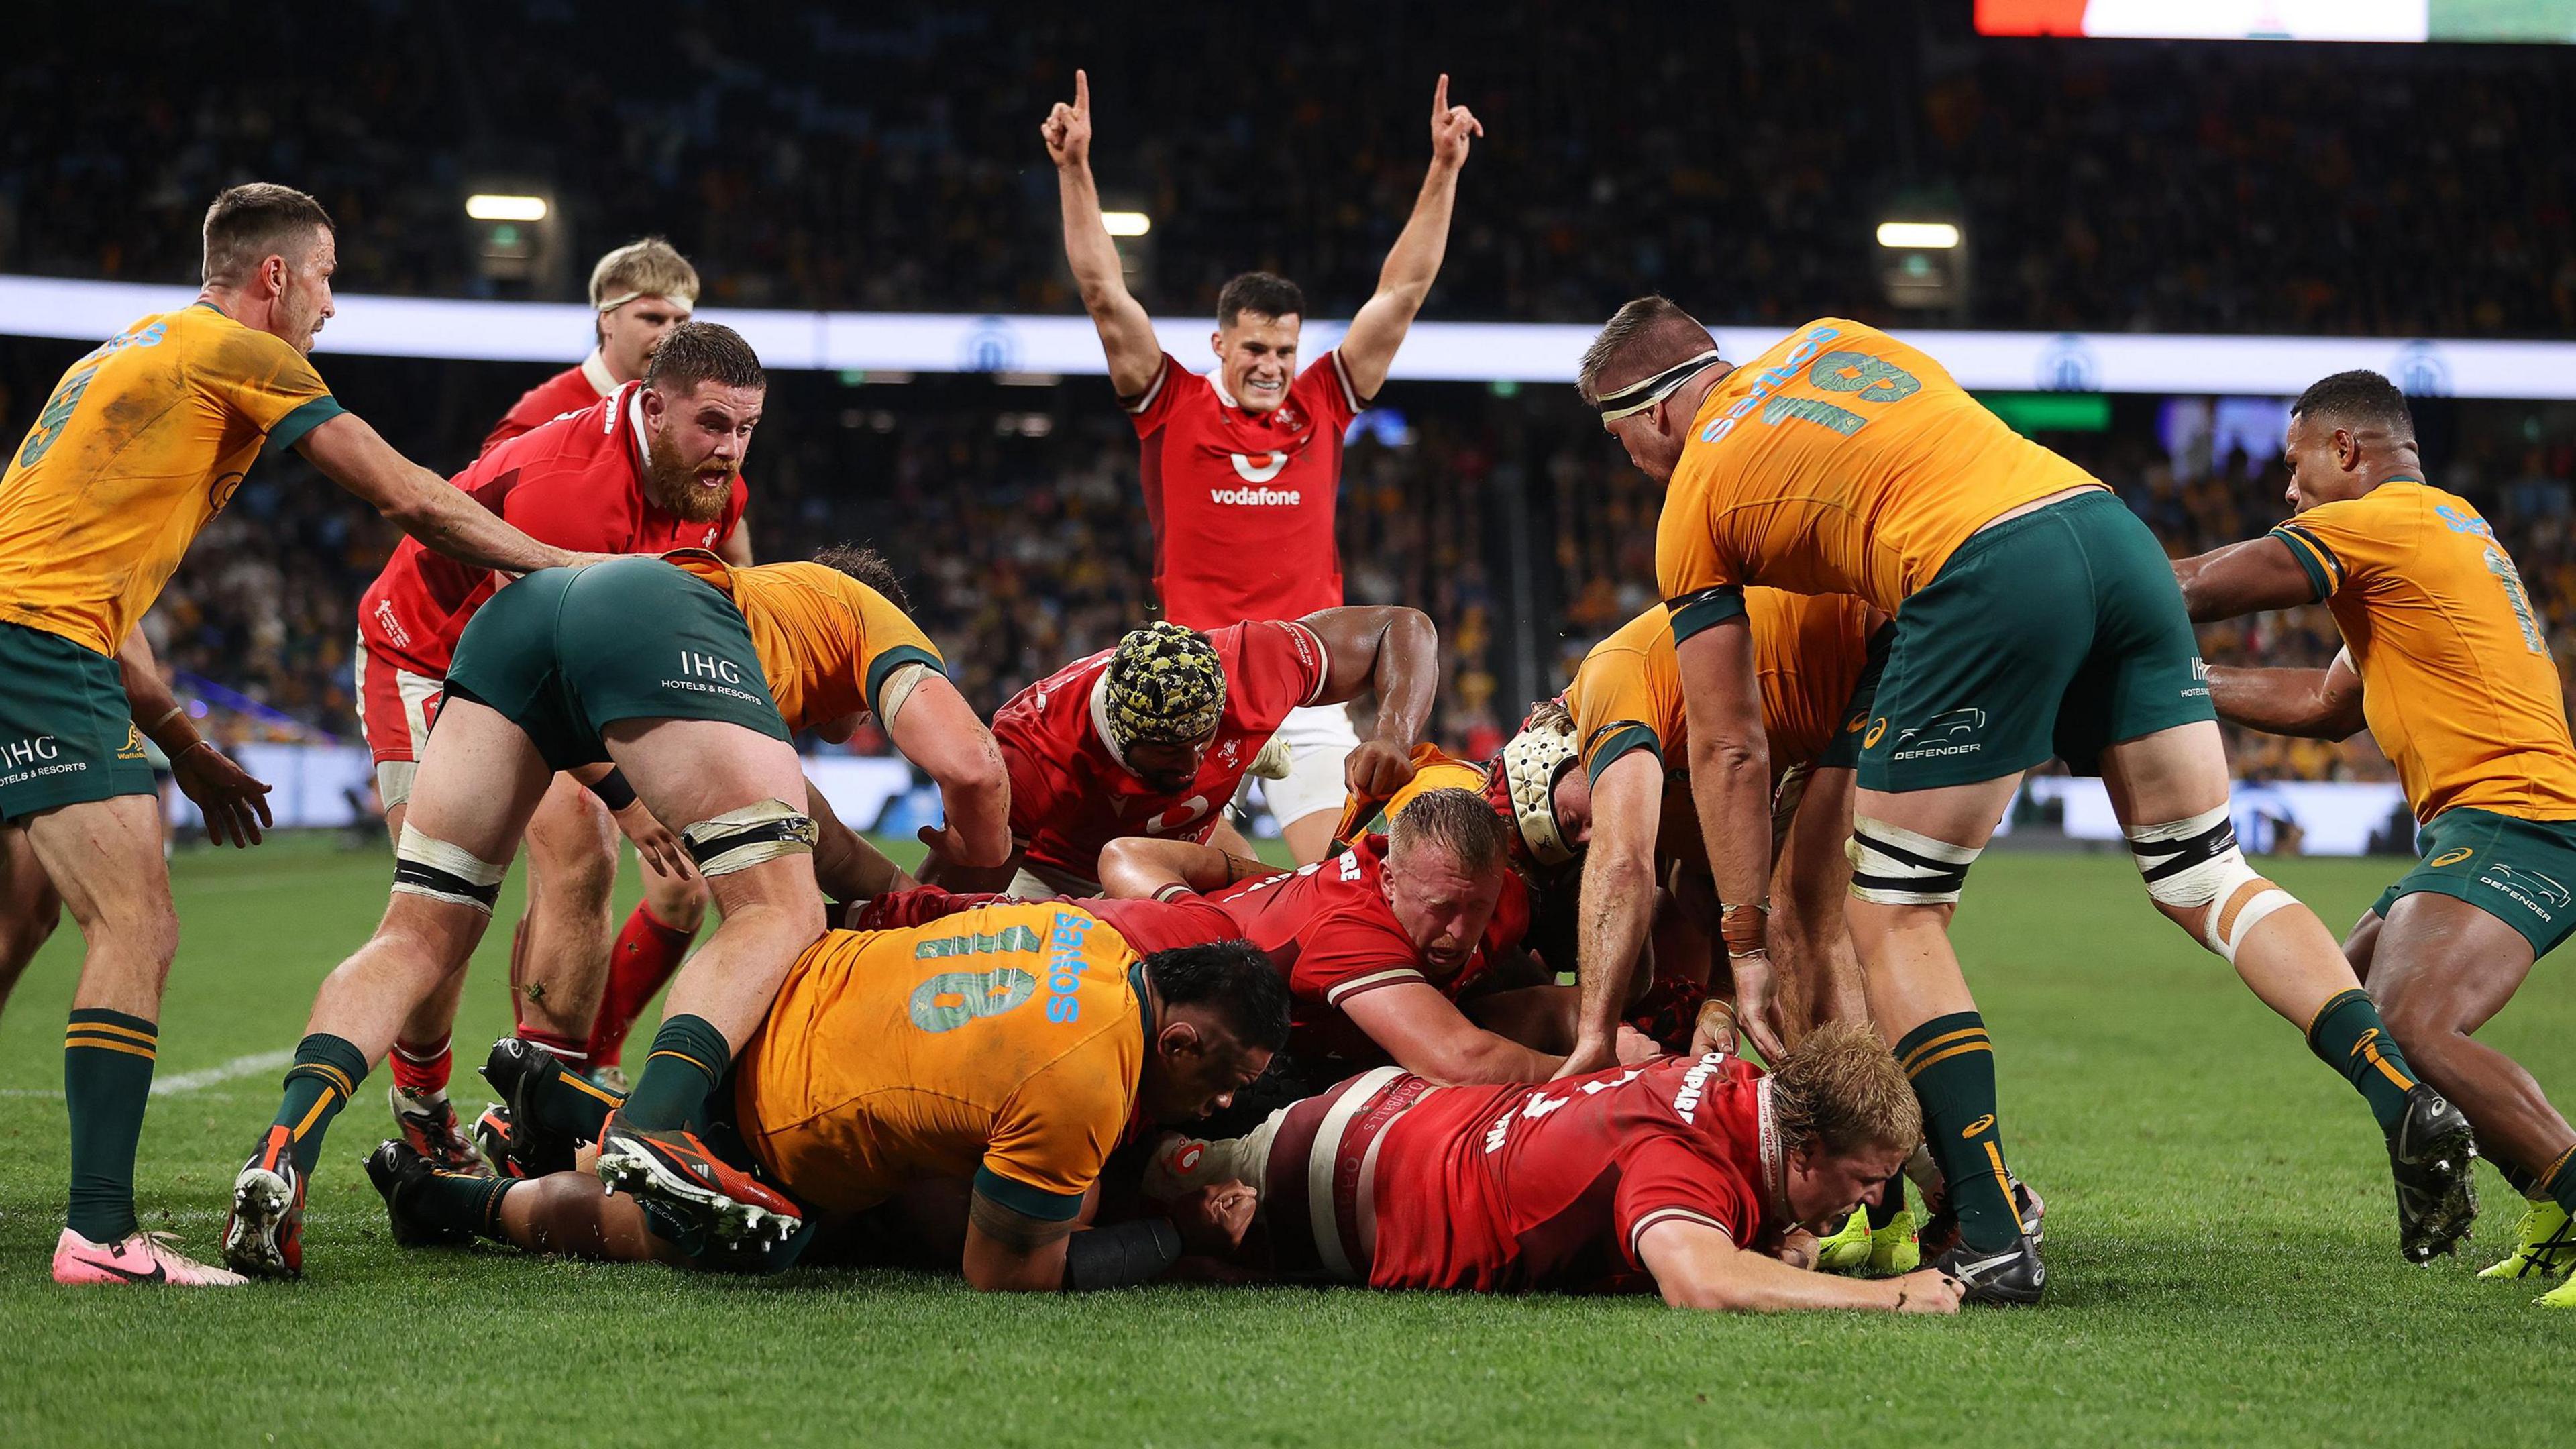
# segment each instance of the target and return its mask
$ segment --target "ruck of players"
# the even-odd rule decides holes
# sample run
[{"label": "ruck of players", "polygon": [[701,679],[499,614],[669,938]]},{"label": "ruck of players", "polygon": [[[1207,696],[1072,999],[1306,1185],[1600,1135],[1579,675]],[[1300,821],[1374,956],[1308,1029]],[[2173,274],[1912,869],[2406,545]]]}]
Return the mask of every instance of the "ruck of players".
[{"label": "ruck of players", "polygon": [[[2267,534],[2178,561],[2099,478],[2007,426],[1905,336],[1826,316],[1733,358],[1680,300],[1641,295],[1599,325],[1575,379],[1602,441],[1665,491],[1640,613],[1600,640],[1486,759],[1453,758],[1430,737],[1442,640],[1421,609],[1345,602],[1335,528],[1345,433],[1379,399],[1437,276],[1481,121],[1437,79],[1423,180],[1368,299],[1318,357],[1295,282],[1246,271],[1214,293],[1214,319],[1154,318],[1128,289],[1095,184],[1089,77],[1078,70],[1025,159],[1053,166],[1066,260],[1139,451],[1160,612],[978,716],[905,593],[941,545],[931,529],[753,557],[761,435],[823,424],[775,409],[756,349],[697,310],[698,272],[658,238],[618,247],[590,275],[593,350],[510,408],[451,478],[406,459],[336,399],[310,354],[334,307],[337,228],[316,200],[281,184],[233,186],[205,212],[202,293],[101,343],[66,372],[0,479],[0,739],[42,743],[0,759],[0,888],[13,921],[73,923],[83,954],[64,1045],[69,1205],[51,1265],[60,1284],[237,1286],[333,1273],[304,1231],[316,1176],[364,1172],[404,1250],[571,1256],[698,1273],[900,1261],[991,1291],[1103,1290],[1162,1280],[1335,1282],[1386,1290],[1648,1292],[1681,1309],[1941,1312],[2046,1301],[2045,1201],[2084,1202],[2088,1184],[2016,1171],[2013,1056],[2045,1044],[1990,1029],[1952,921],[2028,771],[2100,777],[2170,950],[2232,973],[2351,1094],[2318,1132],[2378,1135],[2394,1199],[2394,1271],[2458,1251],[2479,1211],[2471,1169],[2486,1156],[2526,1198],[2501,1276],[2563,1278],[2575,1264],[2576,1134],[2527,1069],[2474,1037],[2576,923],[2530,909],[2498,862],[2576,880],[2576,762],[2551,649],[2504,544],[2467,500],[2429,483],[2406,396],[2375,372],[2326,376],[2291,407],[2284,522]],[[292,1053],[269,1125],[245,1143],[211,1244],[144,1230],[132,1186],[169,973],[181,952],[146,738],[222,843],[260,843],[268,788],[195,730],[137,628],[190,545],[262,456],[290,448],[407,534],[358,604],[354,692],[394,861],[379,924],[328,962]],[[2239,847],[2221,721],[2274,734],[2379,740],[2422,829],[2422,853],[2343,940]],[[840,819],[795,744],[877,732],[938,798],[915,866]],[[2193,625],[2311,603],[2330,609],[2345,647],[2323,671],[2209,667]],[[527,901],[507,950],[513,1034],[487,1047],[453,1035],[469,965],[522,859]],[[610,906],[626,842],[646,889],[622,920]],[[45,931],[10,932],[2,992]],[[1278,829],[1268,856],[1246,834],[1256,801]]]}]

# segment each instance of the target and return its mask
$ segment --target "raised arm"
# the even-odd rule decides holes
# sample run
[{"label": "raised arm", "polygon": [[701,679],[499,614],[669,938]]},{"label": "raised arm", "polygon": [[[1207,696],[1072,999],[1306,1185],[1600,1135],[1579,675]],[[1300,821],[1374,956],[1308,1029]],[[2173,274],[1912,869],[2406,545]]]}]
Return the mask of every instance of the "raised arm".
[{"label": "raised arm", "polygon": [[1777,1311],[1847,1309],[1948,1314],[1957,1312],[1962,1292],[1958,1281],[1929,1268],[1887,1279],[1864,1280],[1802,1270],[1764,1256],[1739,1249],[1721,1229],[1677,1217],[1654,1222],[1638,1238],[1638,1255],[1655,1279],[1665,1301],[1671,1307],[1720,1311]]},{"label": "raised arm", "polygon": [[1147,313],[1125,288],[1120,257],[1106,227],[1088,157],[1092,132],[1086,72],[1077,69],[1075,101],[1055,104],[1040,130],[1058,173],[1061,215],[1068,263],[1101,338],[1114,391],[1122,398],[1136,398],[1151,384],[1163,354]]},{"label": "raised arm", "polygon": [[2223,720],[2269,733],[2341,741],[2366,728],[2363,685],[2347,654],[2339,652],[2327,669],[2270,669],[2212,666],[2207,670],[2212,704]]},{"label": "raised arm", "polygon": [[410,461],[384,441],[370,425],[354,414],[340,413],[304,434],[295,445],[305,458],[337,484],[368,503],[429,549],[477,566],[517,573],[580,562],[581,556],[532,539],[438,475]]},{"label": "raised arm", "polygon": [[1664,770],[1654,753],[1639,748],[1618,756],[1593,784],[1593,820],[1579,887],[1577,976],[1580,1001],[1575,1046],[1556,1074],[1577,1075],[1614,1065],[1617,1025],[1634,983],[1638,958],[1648,938],[1656,906],[1655,846],[1661,817]]},{"label": "raised arm", "polygon": [[2221,620],[2261,611],[2295,607],[2317,602],[2317,588],[2298,563],[2289,544],[2276,537],[2267,536],[2234,544],[2194,557],[2176,561],[2173,566],[2189,615],[2195,623]]},{"label": "raised arm", "polygon": [[260,843],[274,819],[265,798],[272,787],[249,775],[212,743],[202,737],[161,676],[157,661],[139,626],[121,643],[116,660],[134,724],[168,757],[176,785],[201,811],[210,840],[243,848]]},{"label": "raised arm", "polygon": [[1375,989],[1349,997],[1341,1010],[1404,1070],[1445,1085],[1547,1081],[1555,1075],[1564,1058],[1527,1047],[1474,1025],[1451,1000],[1426,983],[1415,981]]},{"label": "raised arm", "polygon": [[946,818],[943,827],[925,828],[921,838],[946,861],[970,868],[996,868],[1009,860],[1013,849],[1009,831],[1009,782],[1001,754],[988,729],[946,677],[931,671],[915,686],[885,728],[898,751],[932,778],[939,788]]},{"label": "raised arm", "polygon": [[1467,157],[1473,137],[1482,135],[1482,125],[1465,106],[1451,106],[1447,100],[1448,75],[1442,74],[1437,82],[1431,118],[1433,158],[1410,218],[1384,262],[1376,291],[1357,313],[1338,348],[1353,389],[1363,399],[1373,398],[1385,382],[1393,361],[1441,266],[1453,211],[1458,175]]},{"label": "raised arm", "polygon": [[1237,882],[1278,874],[1278,867],[1196,842],[1141,836],[1115,838],[1104,845],[1099,856],[1099,879],[1104,895],[1121,898],[1163,898],[1183,894],[1200,894],[1220,890]]},{"label": "raised arm", "polygon": [[1785,1052],[1771,991],[1771,967],[1767,952],[1770,864],[1770,772],[1749,623],[1740,615],[1704,628],[1679,641],[1677,651],[1689,728],[1689,766],[1694,804],[1723,910],[1720,930],[1735,988],[1740,1021],[1766,1060],[1777,1062]]},{"label": "raised arm", "polygon": [[1374,734],[1347,758],[1346,783],[1351,791],[1366,798],[1385,798],[1411,780],[1415,770],[1412,755],[1421,740],[1438,686],[1438,632],[1426,614],[1414,609],[1396,606],[1354,606],[1319,611],[1300,620],[1322,640],[1327,656],[1327,673],[1317,703],[1343,703],[1371,691],[1378,701]]}]

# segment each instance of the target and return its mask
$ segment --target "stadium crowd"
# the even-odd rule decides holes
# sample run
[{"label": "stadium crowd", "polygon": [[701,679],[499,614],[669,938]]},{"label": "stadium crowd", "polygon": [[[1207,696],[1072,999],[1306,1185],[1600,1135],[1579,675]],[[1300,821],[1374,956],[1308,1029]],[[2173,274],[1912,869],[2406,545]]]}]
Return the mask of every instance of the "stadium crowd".
[{"label": "stadium crowd", "polygon": [[[741,13],[687,0],[644,0],[597,26],[564,1],[507,7],[376,0],[303,32],[291,54],[240,45],[219,17],[158,0],[139,8],[65,13],[14,48],[4,73],[22,118],[0,142],[0,271],[191,282],[194,211],[214,188],[249,175],[297,174],[339,218],[346,290],[451,295],[487,291],[462,240],[459,197],[476,184],[551,188],[572,266],[634,235],[664,231],[704,269],[711,305],[1077,311],[1055,232],[1052,179],[1029,124],[1085,64],[1126,147],[1100,178],[1112,197],[1155,217],[1142,298],[1156,310],[1198,312],[1228,274],[1258,264],[1299,278],[1321,316],[1347,315],[1367,294],[1419,174],[1415,78],[1445,69],[1495,130],[1445,261],[1432,316],[1593,322],[1642,286],[1693,292],[1716,321],[1789,324],[1820,313],[1889,320],[1850,283],[1875,271],[1874,222],[1916,206],[1968,224],[1973,279],[1960,322],[2002,327],[2492,336],[2562,335],[2576,326],[2576,190],[2556,142],[2576,127],[2576,94],[2551,48],[2453,47],[2437,66],[2363,47],[2065,46],[1972,39],[1964,5],[1901,20],[1858,0],[1807,7],[1798,19],[1722,5],[1670,36],[1654,11],[1516,6],[1465,35],[1439,9],[1383,9],[1358,28],[1312,0],[1269,13],[1259,63],[1276,88],[1247,91],[1233,68],[1158,65],[1161,48],[1221,22],[982,2],[863,19],[825,6]],[[172,53],[224,58],[221,66],[168,67]],[[512,45],[480,43],[506,10]]]}]

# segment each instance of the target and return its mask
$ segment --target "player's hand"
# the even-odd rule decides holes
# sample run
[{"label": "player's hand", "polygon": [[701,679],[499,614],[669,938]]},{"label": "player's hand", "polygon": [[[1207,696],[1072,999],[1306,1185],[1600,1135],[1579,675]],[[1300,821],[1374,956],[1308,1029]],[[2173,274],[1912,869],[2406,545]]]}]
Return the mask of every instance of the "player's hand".
[{"label": "player's hand", "polygon": [[1231,1256],[1239,1247],[1258,1206],[1258,1193],[1246,1184],[1231,1181],[1193,1190],[1170,1204],[1172,1220],[1181,1237],[1186,1252],[1220,1259]]},{"label": "player's hand", "polygon": [[682,841],[659,822],[641,801],[637,800],[612,813],[621,833],[634,844],[645,869],[664,878],[683,880],[695,877],[696,871]]},{"label": "player's hand", "polygon": [[1652,1060],[1665,1054],[1661,1044],[1629,1024],[1622,1022],[1617,1028],[1614,1050],[1618,1066],[1630,1067]]},{"label": "player's hand", "polygon": [[949,865],[977,869],[992,869],[1007,864],[1011,857],[1011,846],[1005,834],[1003,849],[998,855],[988,858],[976,850],[967,838],[957,832],[951,824],[945,822],[937,826],[925,826],[918,831],[916,838]]},{"label": "player's hand", "polygon": [[1051,159],[1059,167],[1086,166],[1092,134],[1086,73],[1078,68],[1075,74],[1075,100],[1069,105],[1060,101],[1055,104],[1041,127],[1041,134]]},{"label": "player's hand", "polygon": [[1450,106],[1447,99],[1449,78],[1444,72],[1437,80],[1431,118],[1434,166],[1452,170],[1462,167],[1469,151],[1472,138],[1483,134],[1481,123],[1466,106]]},{"label": "player's hand", "polygon": [[1739,1047],[1739,1026],[1734,1006],[1724,999],[1712,998],[1703,1002],[1696,1017],[1689,1054],[1699,1058],[1713,1051],[1729,1055],[1737,1054]]},{"label": "player's hand", "polygon": [[1936,1269],[1926,1268],[1887,1281],[1887,1286],[1895,1290],[1896,1298],[1892,1306],[1896,1312],[1950,1315],[1958,1313],[1964,1291],[1962,1281]]},{"label": "player's hand", "polygon": [[273,787],[250,776],[210,741],[200,740],[170,760],[174,780],[184,795],[200,809],[210,840],[243,849],[263,841],[262,829],[273,825],[272,811],[264,798]]},{"label": "player's hand", "polygon": [[1791,1267],[1804,1271],[1814,1269],[1818,1252],[1818,1240],[1814,1233],[1801,1226],[1793,1226],[1785,1231],[1773,1254],[1777,1260]]},{"label": "player's hand", "polygon": [[1367,799],[1387,799],[1413,779],[1416,771],[1409,752],[1381,739],[1371,739],[1356,747],[1346,759],[1346,785],[1351,792]]},{"label": "player's hand", "polygon": [[1743,954],[1729,953],[1728,963],[1733,982],[1738,1024],[1767,1064],[1776,1067],[1786,1056],[1786,1047],[1778,1027],[1778,1005],[1775,997],[1773,964],[1766,950],[1756,950]]},{"label": "player's hand", "polygon": [[1616,1042],[1579,1037],[1550,1080],[1556,1080],[1585,1075],[1608,1068],[1618,1063]]}]

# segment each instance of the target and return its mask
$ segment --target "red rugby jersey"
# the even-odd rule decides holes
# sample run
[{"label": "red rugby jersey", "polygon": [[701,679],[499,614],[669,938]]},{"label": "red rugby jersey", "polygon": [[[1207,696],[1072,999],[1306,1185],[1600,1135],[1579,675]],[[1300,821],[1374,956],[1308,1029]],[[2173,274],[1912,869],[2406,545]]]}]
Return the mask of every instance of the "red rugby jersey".
[{"label": "red rugby jersey", "polygon": [[1004,756],[1011,789],[1010,826],[1030,866],[1076,880],[1097,882],[1099,849],[1109,840],[1131,834],[1205,841],[1254,759],[1291,710],[1314,702],[1326,683],[1329,660],[1316,632],[1292,620],[1262,620],[1208,631],[1227,679],[1227,697],[1217,731],[1191,787],[1175,795],[1157,792],[1124,766],[1109,744],[1100,691],[1112,650],[1076,662],[1015,695],[995,714],[991,728]]},{"label": "red rugby jersey", "polygon": [[1698,1059],[1678,1056],[1546,1084],[1446,1088],[1432,1091],[1383,1130],[1374,1175],[1375,1247],[1367,1278],[1373,1286],[1491,1291],[1646,1291],[1653,1286],[1635,1246],[1647,1227],[1675,1219],[1712,1225],[1747,1249],[1767,1249],[1787,1223],[1779,1185],[1780,1157],[1765,1078],[1742,1060],[1713,1053]]},{"label": "red rugby jersey", "polygon": [[481,444],[480,454],[488,454],[496,447],[564,415],[586,409],[618,388],[599,351],[595,348],[583,362],[556,375],[526,392],[500,419]]},{"label": "red rugby jersey", "polygon": [[1334,524],[1345,428],[1368,401],[1358,397],[1337,349],[1296,376],[1281,407],[1263,415],[1240,408],[1215,377],[1191,372],[1167,352],[1144,393],[1123,401],[1142,441],[1141,477],[1155,542],[1154,583],[1168,619],[1194,628],[1212,629],[1244,620],[1292,618],[1344,603]]},{"label": "red rugby jersey", "polygon": [[1452,998],[1481,975],[1499,955],[1519,947],[1530,916],[1527,888],[1509,871],[1479,949],[1456,971],[1443,974],[1424,960],[1387,903],[1381,883],[1387,837],[1374,833],[1338,855],[1306,867],[1175,902],[1099,899],[1082,903],[1143,952],[1230,938],[1248,939],[1267,954],[1287,979],[1292,999],[1290,1052],[1302,1060],[1338,1059],[1364,1065],[1385,1062],[1388,1056],[1342,1013],[1349,1000],[1369,991],[1407,983],[1428,983]]},{"label": "red rugby jersey", "polygon": [[[713,548],[735,527],[744,509],[747,490],[738,477],[723,515],[711,522],[690,523],[649,503],[644,496],[639,383],[629,383],[584,410],[501,444],[450,480],[532,538],[568,550],[603,553],[661,553],[680,548]],[[491,572],[428,550],[406,537],[360,602],[359,631],[367,645],[413,673],[443,678],[458,636],[496,586]]]}]

